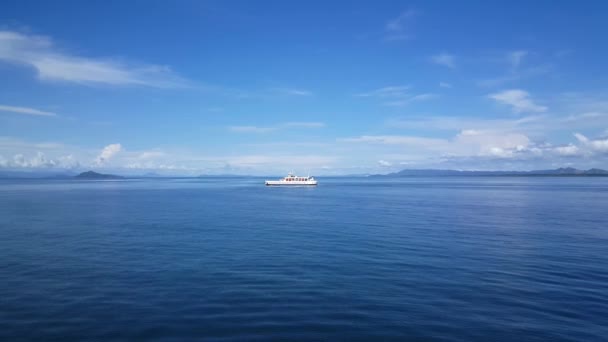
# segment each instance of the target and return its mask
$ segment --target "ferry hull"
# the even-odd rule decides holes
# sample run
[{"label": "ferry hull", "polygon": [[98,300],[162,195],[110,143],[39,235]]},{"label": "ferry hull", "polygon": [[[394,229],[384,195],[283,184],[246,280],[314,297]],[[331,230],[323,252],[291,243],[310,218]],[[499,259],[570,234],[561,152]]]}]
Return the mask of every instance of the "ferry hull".
[{"label": "ferry hull", "polygon": [[268,186],[314,186],[318,185],[316,180],[314,181],[265,181],[265,185]]},{"label": "ferry hull", "polygon": [[313,177],[309,176],[303,177],[294,175],[293,173],[289,173],[287,176],[282,179],[276,180],[266,180],[265,183],[266,186],[317,186],[317,180]]}]

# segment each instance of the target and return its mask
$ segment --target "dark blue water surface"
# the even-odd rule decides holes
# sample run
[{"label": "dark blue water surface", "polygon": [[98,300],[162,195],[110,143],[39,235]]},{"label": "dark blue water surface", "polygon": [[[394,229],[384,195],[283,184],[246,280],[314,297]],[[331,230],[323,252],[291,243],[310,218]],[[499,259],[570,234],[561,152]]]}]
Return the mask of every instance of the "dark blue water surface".
[{"label": "dark blue water surface", "polygon": [[608,339],[608,178],[487,178],[321,179],[318,188],[265,188],[261,179],[176,179],[105,181],[37,180],[0,180],[0,340],[79,340],[88,341],[114,340],[227,341],[254,340],[370,341],[375,340],[464,341],[599,341]]}]

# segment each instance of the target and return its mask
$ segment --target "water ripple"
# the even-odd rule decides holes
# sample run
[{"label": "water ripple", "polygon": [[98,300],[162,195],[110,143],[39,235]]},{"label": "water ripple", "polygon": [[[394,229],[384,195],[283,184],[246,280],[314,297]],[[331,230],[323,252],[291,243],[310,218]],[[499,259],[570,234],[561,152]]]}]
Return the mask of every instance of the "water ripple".
[{"label": "water ripple", "polygon": [[424,178],[393,180],[362,180],[326,179],[317,188],[264,188],[257,178],[227,179],[144,180],[124,182],[0,181],[0,340],[89,340],[238,341],[333,340],[356,341],[382,340],[465,341],[603,341],[608,334],[608,286],[607,221],[608,185],[604,179],[504,178]]}]

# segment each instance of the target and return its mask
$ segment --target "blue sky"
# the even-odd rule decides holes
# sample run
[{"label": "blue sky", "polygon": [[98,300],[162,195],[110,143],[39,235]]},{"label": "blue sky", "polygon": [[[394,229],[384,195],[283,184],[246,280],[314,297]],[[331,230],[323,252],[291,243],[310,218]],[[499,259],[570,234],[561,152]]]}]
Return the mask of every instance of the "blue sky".
[{"label": "blue sky", "polygon": [[606,42],[608,2],[602,1],[510,1],[498,2],[394,1],[309,1],[303,2],[267,1],[4,1],[0,7],[0,169],[51,171],[92,169],[127,174],[157,173],[171,175],[223,174],[281,174],[291,170],[322,175],[387,172],[408,168],[444,168],[477,170],[554,168],[563,166],[608,168],[608,46]]}]

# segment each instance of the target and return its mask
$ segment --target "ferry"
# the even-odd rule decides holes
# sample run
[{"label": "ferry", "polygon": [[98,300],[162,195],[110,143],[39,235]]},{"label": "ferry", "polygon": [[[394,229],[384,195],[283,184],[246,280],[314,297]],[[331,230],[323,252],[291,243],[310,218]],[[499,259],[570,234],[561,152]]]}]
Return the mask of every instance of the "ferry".
[{"label": "ferry", "polygon": [[294,175],[293,173],[289,173],[287,176],[280,180],[266,180],[265,183],[266,186],[317,186],[317,181],[314,177],[310,176],[303,177]]}]

